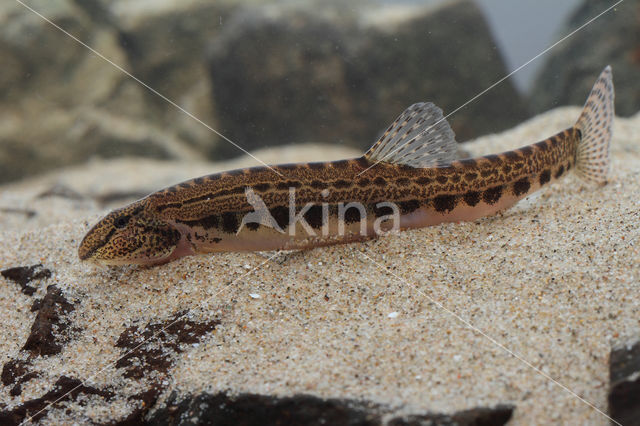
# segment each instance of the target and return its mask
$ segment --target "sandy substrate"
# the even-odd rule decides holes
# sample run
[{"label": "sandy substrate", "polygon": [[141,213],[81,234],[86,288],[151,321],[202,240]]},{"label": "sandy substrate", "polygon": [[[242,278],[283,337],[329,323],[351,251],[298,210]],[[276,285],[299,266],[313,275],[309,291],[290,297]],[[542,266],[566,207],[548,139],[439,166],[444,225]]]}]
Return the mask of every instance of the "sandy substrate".
[{"label": "sandy substrate", "polygon": [[[447,413],[481,406],[514,405],[512,424],[609,424],[609,420],[589,404],[607,413],[608,359],[611,347],[632,342],[640,337],[640,114],[631,119],[617,119],[612,147],[613,177],[605,187],[590,187],[572,174],[502,214],[471,223],[451,224],[401,233],[370,242],[286,253],[236,253],[191,257],[150,269],[127,267],[104,269],[78,262],[77,245],[88,228],[101,214],[125,202],[126,194],[145,193],[193,176],[256,163],[245,159],[222,164],[180,164],[133,160],[99,162],[0,188],[0,269],[42,263],[53,276],[28,284],[38,288],[33,296],[24,295],[17,284],[0,277],[0,363],[28,359],[38,377],[23,383],[21,395],[10,396],[11,386],[0,386],[0,400],[8,410],[46,393],[61,376],[74,377],[97,389],[108,389],[115,395],[107,401],[98,395],[87,395],[49,411],[43,421],[54,424],[119,419],[131,412],[134,403],[126,398],[155,384],[161,387],[158,405],[174,390],[180,395],[205,392],[252,393],[281,396],[300,394],[370,401],[388,406],[398,415],[431,412]],[[195,323],[220,322],[195,342],[182,341],[169,354],[171,367],[128,378],[115,363],[125,350],[116,345],[126,329],[169,320],[182,311]],[[74,308],[68,315],[68,325],[54,329],[63,344],[60,354],[35,357],[22,350],[36,315],[30,307],[53,283]],[[464,146],[475,155],[501,151],[538,141],[573,123],[580,109],[566,107],[538,117],[510,131],[481,139]],[[307,161],[358,155],[346,149],[311,146],[268,150],[255,154],[267,162]],[[31,216],[18,212],[1,212],[2,207],[32,211]]]}]

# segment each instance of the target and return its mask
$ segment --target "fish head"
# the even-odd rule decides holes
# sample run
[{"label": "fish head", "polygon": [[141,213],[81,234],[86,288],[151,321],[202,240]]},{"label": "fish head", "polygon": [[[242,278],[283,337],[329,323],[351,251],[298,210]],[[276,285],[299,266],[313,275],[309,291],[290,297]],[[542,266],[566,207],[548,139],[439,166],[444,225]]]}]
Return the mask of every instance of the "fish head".
[{"label": "fish head", "polygon": [[113,211],[108,214],[92,227],[82,240],[78,250],[80,260],[109,265],[135,264],[150,265],[165,263],[185,255],[193,254],[191,245],[180,230],[169,221],[150,213],[146,205],[146,199],[142,199],[127,206]]}]

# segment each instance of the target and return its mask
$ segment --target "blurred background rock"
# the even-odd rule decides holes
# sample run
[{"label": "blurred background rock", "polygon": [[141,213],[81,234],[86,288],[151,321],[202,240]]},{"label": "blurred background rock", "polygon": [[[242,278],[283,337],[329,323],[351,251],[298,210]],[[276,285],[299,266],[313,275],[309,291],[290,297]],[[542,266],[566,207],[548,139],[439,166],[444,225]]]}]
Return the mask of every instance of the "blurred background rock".
[{"label": "blurred background rock", "polygon": [[[382,129],[411,103],[430,99],[448,114],[555,41],[615,2],[602,0],[540,1],[499,2],[494,0],[411,1],[337,0],[278,1],[238,0],[31,0],[24,2],[247,150],[282,144],[312,142],[335,143],[366,149]],[[239,150],[86,49],[18,3],[10,0],[0,4],[0,183],[100,157],[138,156],[165,159],[224,159],[242,154]],[[640,109],[640,0],[628,0],[545,56],[453,115],[450,120],[459,141],[506,129],[539,112],[564,104],[582,104],[596,75],[609,62],[615,69],[618,114],[631,115]],[[546,9],[546,15],[528,12],[533,6]]]}]

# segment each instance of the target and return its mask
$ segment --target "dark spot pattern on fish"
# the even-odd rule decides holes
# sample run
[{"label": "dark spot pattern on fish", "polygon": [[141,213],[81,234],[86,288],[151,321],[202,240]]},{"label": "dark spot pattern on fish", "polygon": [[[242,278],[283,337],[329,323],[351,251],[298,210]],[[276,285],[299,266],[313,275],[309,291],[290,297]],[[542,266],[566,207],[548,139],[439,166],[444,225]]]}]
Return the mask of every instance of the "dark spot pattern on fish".
[{"label": "dark spot pattern on fish", "polygon": [[311,162],[313,163],[308,163],[307,166],[311,169],[316,170],[326,168],[327,166],[325,162]]},{"label": "dark spot pattern on fish", "polygon": [[283,230],[289,225],[289,208],[284,206],[277,206],[270,209],[269,211],[271,215],[274,219],[280,228]]},{"label": "dark spot pattern on fish", "polygon": [[399,210],[403,214],[407,214],[412,212],[420,208],[420,204],[419,200],[412,200],[402,201],[398,203],[397,202]]},{"label": "dark spot pattern on fish", "polygon": [[222,230],[227,233],[236,233],[239,225],[238,219],[236,213],[230,212],[226,212],[222,214]]},{"label": "dark spot pattern on fish", "polygon": [[488,189],[483,192],[482,197],[483,201],[488,204],[491,205],[495,204],[501,198],[503,189],[501,185],[500,185]]},{"label": "dark spot pattern on fish", "polygon": [[317,204],[315,204],[308,209],[305,213],[304,218],[311,227],[316,229],[320,229],[323,225],[323,221],[322,206]]},{"label": "dark spot pattern on fish", "polygon": [[[344,215],[344,220],[346,224],[350,224],[352,223],[359,222],[366,217],[366,212],[364,212],[364,217],[360,212],[359,208],[355,207],[350,207],[344,210],[343,209]],[[347,205],[344,206],[347,207]]]},{"label": "dark spot pattern on fish", "polygon": [[477,205],[479,203],[481,196],[480,192],[474,191],[469,191],[464,194],[463,197],[464,202],[469,206],[473,207]]},{"label": "dark spot pattern on fish", "polygon": [[529,156],[533,154],[533,150],[531,146],[526,146],[518,149],[524,156]]},{"label": "dark spot pattern on fish", "polygon": [[459,164],[464,168],[474,168],[477,166],[477,162],[476,159],[470,158],[466,158],[468,159],[464,159],[458,160]]},{"label": "dark spot pattern on fish", "polygon": [[188,226],[193,227],[199,226],[206,230],[206,229],[210,229],[218,227],[219,223],[219,216],[215,215],[210,215],[199,219],[191,220],[177,220],[175,221],[184,224]]},{"label": "dark spot pattern on fish", "polygon": [[388,183],[387,182],[384,178],[380,177],[378,177],[373,180],[373,183],[378,186],[384,186]]},{"label": "dark spot pattern on fish", "polygon": [[520,196],[526,193],[530,190],[531,185],[528,179],[528,178],[525,177],[517,181],[513,184],[513,194],[516,196]]},{"label": "dark spot pattern on fish", "polygon": [[478,174],[474,172],[467,172],[466,174],[465,172],[464,178],[467,182],[471,182],[477,179],[478,178]]},{"label": "dark spot pattern on fish", "polygon": [[325,182],[318,180],[312,180],[309,185],[313,188],[316,189],[326,189],[329,185]]},{"label": "dark spot pattern on fish", "polygon": [[261,183],[254,185],[252,188],[260,192],[265,192],[271,188],[271,185],[268,183]]},{"label": "dark spot pattern on fish", "polygon": [[392,207],[391,207],[387,205],[380,206],[376,205],[373,207],[374,215],[377,217],[393,215],[394,211]]},{"label": "dark spot pattern on fish", "polygon": [[513,162],[520,160],[521,160],[522,157],[519,155],[517,151],[508,151],[503,154],[506,159]]},{"label": "dark spot pattern on fish", "polygon": [[330,163],[334,168],[345,168],[350,165],[350,160],[345,160],[347,159],[343,160],[340,160],[334,161]]},{"label": "dark spot pattern on fish", "polygon": [[244,225],[247,228],[252,231],[255,231],[260,227],[260,223],[254,222],[249,222]]},{"label": "dark spot pattern on fish", "polygon": [[438,212],[448,213],[454,209],[457,203],[456,196],[447,194],[445,195],[439,195],[433,199],[433,203],[434,209]]},{"label": "dark spot pattern on fish", "polygon": [[366,178],[363,178],[357,182],[357,185],[361,187],[365,187],[369,186],[371,182],[370,179]]},{"label": "dark spot pattern on fish", "polygon": [[352,185],[352,183],[346,180],[341,179],[333,182],[333,186],[338,189],[342,189],[351,187]]},{"label": "dark spot pattern on fish", "polygon": [[549,169],[547,169],[542,172],[541,173],[539,179],[540,185],[543,185],[549,182],[550,180],[551,174]]}]

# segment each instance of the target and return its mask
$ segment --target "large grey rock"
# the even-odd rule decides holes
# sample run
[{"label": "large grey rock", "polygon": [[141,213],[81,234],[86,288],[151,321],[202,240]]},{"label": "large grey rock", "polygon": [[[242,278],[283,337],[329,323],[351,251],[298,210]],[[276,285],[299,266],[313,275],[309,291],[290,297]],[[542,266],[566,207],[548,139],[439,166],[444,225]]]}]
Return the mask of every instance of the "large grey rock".
[{"label": "large grey rock", "polygon": [[[313,141],[339,142],[343,140],[352,140],[364,132],[364,121],[354,108],[359,96],[359,87],[349,84],[349,67],[345,36],[336,25],[301,11],[278,11],[272,14],[260,9],[239,13],[212,46],[210,58],[210,73],[214,89],[213,93],[222,130],[233,137],[239,144],[248,149],[266,145]],[[237,153],[232,146],[220,145],[219,154],[229,156]]]},{"label": "large grey rock", "polygon": [[[16,3],[10,3],[0,8],[0,55],[3,59],[3,70],[0,79],[0,181],[5,181],[84,161],[92,157],[110,157],[122,155],[140,155],[159,158],[196,158],[195,154],[183,142],[151,125],[153,116],[147,107],[140,86],[119,70],[104,61],[35,14]],[[109,25],[109,15],[99,15],[100,9],[87,9],[93,2],[80,6],[75,2],[67,0],[30,2],[30,6],[117,64],[128,68],[127,58],[120,46],[118,31]]]},{"label": "large grey rock", "polygon": [[[205,60],[205,51],[208,45],[226,25],[229,16],[235,8],[234,1],[218,2],[205,2],[193,0],[183,1],[169,0],[154,4],[154,8],[149,8],[149,1],[116,1],[112,8],[120,29],[121,41],[134,75],[215,129],[218,125],[215,115],[215,109],[210,94],[212,90]],[[219,137],[177,108],[155,94],[145,90],[145,101],[156,122],[165,124],[182,139],[207,156],[211,154]]]},{"label": "large grey rock", "polygon": [[[390,27],[386,24],[363,37],[364,45],[355,62],[361,69],[369,90],[376,94],[373,101],[377,111],[376,119],[388,122],[407,106],[418,101],[431,101],[441,107],[446,115],[452,112],[508,74],[506,67],[493,38],[485,18],[474,2],[464,0],[448,2],[443,6],[395,23]],[[506,80],[451,116],[449,120],[457,136],[457,141],[464,141],[484,134],[496,132],[511,127],[528,117],[528,108],[510,80]]]},{"label": "large grey rock", "polygon": [[[376,24],[364,23],[369,7],[361,2],[342,4],[279,2],[258,5],[238,0],[211,3],[198,0],[151,2],[147,0],[35,0],[29,5],[206,123],[247,149],[296,142],[345,143],[365,150],[383,128],[410,104],[424,99],[436,102],[448,113],[507,73],[481,14],[469,1],[455,1],[437,10],[413,9],[413,13],[399,21],[382,13]],[[0,79],[0,181],[8,181],[96,157],[135,156],[169,159],[188,159],[237,156],[240,152],[201,124],[14,1],[0,4],[0,56],[4,59]],[[508,127],[525,116],[525,109],[508,80],[451,118],[459,140]]]},{"label": "large grey rock", "polygon": [[[638,82],[640,75],[640,0],[627,0],[578,32],[551,52],[545,65],[538,76],[530,92],[531,102],[536,111],[543,111],[559,105],[582,105],[596,77],[607,64],[612,66],[616,88],[616,115],[629,116],[640,110],[640,86]],[[599,0],[585,0],[569,19],[559,34],[563,36],[578,28],[610,6],[612,2],[603,2]]]},{"label": "large grey rock", "polygon": [[[470,1],[456,1],[434,10],[417,8],[413,15],[401,20],[382,19],[385,25],[359,26],[345,18],[336,23],[303,11],[252,11],[238,15],[213,44],[210,60],[215,102],[221,127],[244,147],[250,148],[267,144],[280,144],[312,140],[343,143],[366,149],[389,122],[412,103],[428,99],[441,106],[446,113],[452,111],[505,75],[506,71],[482,14]],[[507,81],[454,115],[452,124],[460,140],[509,127],[526,117],[526,109],[511,83]],[[221,155],[231,154],[233,148],[221,145]]]}]

